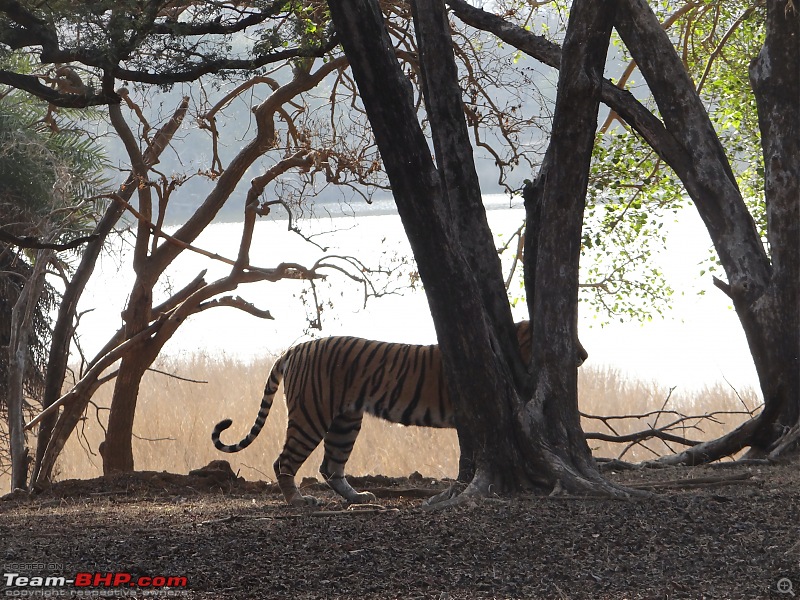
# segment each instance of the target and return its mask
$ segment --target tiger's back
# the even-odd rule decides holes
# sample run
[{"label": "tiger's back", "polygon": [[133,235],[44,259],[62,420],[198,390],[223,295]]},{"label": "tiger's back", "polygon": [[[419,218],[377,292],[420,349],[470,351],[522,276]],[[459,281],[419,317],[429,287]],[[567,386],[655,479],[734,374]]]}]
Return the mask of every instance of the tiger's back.
[{"label": "tiger's back", "polygon": [[426,346],[383,342],[352,337],[331,337],[303,343],[289,350],[285,367],[284,386],[287,403],[290,412],[295,408],[315,406],[320,410],[308,413],[309,420],[324,421],[328,410],[335,414],[366,412],[391,422],[409,425],[450,428],[455,427],[453,411],[443,376],[440,351],[437,345]]}]

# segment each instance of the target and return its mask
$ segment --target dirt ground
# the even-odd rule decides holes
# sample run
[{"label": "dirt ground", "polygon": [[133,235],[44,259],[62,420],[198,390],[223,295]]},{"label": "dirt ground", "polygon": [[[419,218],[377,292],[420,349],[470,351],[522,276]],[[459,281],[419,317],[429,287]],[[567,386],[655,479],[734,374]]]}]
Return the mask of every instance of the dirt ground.
[{"label": "dirt ground", "polygon": [[[655,492],[651,498],[628,500],[523,495],[489,500],[440,511],[421,510],[421,498],[444,488],[446,483],[413,476],[409,479],[353,478],[354,487],[373,490],[382,508],[351,512],[318,484],[310,492],[328,501],[315,511],[287,507],[272,485],[228,478],[224,471],[191,475],[145,472],[104,479],[62,482],[34,497],[6,497],[0,504],[0,561],[6,597],[86,594],[93,597],[270,598],[394,598],[401,599],[524,598],[647,599],[688,598],[789,598],[800,592],[800,509],[797,501],[800,482],[797,465],[641,470],[608,475],[618,481]],[[99,586],[59,586],[58,576]],[[104,578],[111,572],[121,585],[110,588]],[[147,583],[150,576],[155,588],[133,587],[131,583]],[[186,577],[164,586],[165,577]]]}]

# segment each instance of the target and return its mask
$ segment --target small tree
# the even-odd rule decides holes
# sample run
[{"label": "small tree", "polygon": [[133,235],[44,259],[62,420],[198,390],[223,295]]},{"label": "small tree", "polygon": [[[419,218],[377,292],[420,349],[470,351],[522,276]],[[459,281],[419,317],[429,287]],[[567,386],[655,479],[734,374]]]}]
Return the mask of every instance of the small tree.
[{"label": "small tree", "polygon": [[[330,110],[329,129],[313,129],[313,106],[306,105],[302,96],[329,76],[341,79],[346,62],[342,57],[323,62],[314,60],[332,48],[328,32],[316,26],[317,10],[288,6],[192,4],[164,6],[157,3],[123,2],[106,11],[103,2],[77,6],[48,5],[32,12],[20,6],[3,11],[9,27],[0,33],[0,41],[10,46],[40,44],[44,63],[73,61],[72,66],[55,65],[32,77],[3,70],[0,79],[60,106],[108,104],[110,126],[125,147],[131,175],[115,192],[102,195],[111,202],[62,302],[53,342],[60,349],[48,372],[44,412],[31,424],[41,424],[35,471],[38,485],[47,482],[60,451],[101,382],[116,378],[106,438],[100,449],[106,473],[133,469],[132,434],[139,381],[166,342],[190,315],[217,306],[232,306],[269,319],[271,314],[227,294],[242,283],[290,278],[314,281],[325,268],[339,270],[359,280],[368,269],[355,260],[333,256],[307,268],[296,263],[264,268],[251,265],[249,251],[255,219],[286,198],[262,201],[262,195],[288,173],[299,174],[300,186],[310,185],[315,177],[340,186],[367,182],[378,169],[368,139],[338,132],[337,102]],[[212,163],[199,174],[210,181],[208,194],[189,218],[172,236],[162,230],[170,204],[186,177],[169,177],[153,168],[190,111],[189,97],[155,130],[137,99],[147,94],[144,85],[193,81],[208,73],[245,71],[232,88],[199,103],[197,119],[211,136]],[[82,377],[66,395],[60,395],[77,301],[94,266],[102,241],[125,212],[133,215],[135,233],[133,266],[136,277],[124,314],[124,326],[89,363]],[[195,239],[209,225],[249,173],[252,178],[243,196],[244,219],[240,249],[236,259],[226,259],[192,246]],[[159,305],[154,304],[154,287],[168,266],[185,251],[196,251],[229,264],[231,273],[218,281],[206,282],[204,272]],[[218,120],[232,102],[263,87],[269,90],[253,109],[254,130],[241,149],[229,157],[220,150]],[[265,24],[247,59],[222,58],[234,33]],[[134,92],[114,86],[116,77],[141,84]],[[266,65],[276,66],[271,74],[251,73]],[[272,163],[252,177],[263,158]],[[119,359],[119,367],[109,375],[102,372]],[[101,58],[95,51],[84,52],[88,46],[105,48]],[[206,37],[201,49],[193,41],[198,34]],[[137,125],[130,124],[123,108],[128,107]],[[180,20],[191,13],[191,26]],[[80,23],[81,38],[72,35]],[[285,39],[297,45],[285,50]],[[336,82],[340,90],[348,83]]]},{"label": "small tree", "polygon": [[[0,398],[6,411],[9,441],[12,489],[27,487],[29,459],[24,433],[24,414],[34,407],[29,401],[41,402],[50,340],[50,312],[57,302],[55,289],[46,280],[49,268],[67,278],[69,264],[58,257],[57,250],[69,247],[85,232],[97,209],[97,203],[86,198],[102,184],[103,155],[98,145],[77,130],[69,120],[18,93],[7,92],[0,101],[0,177],[5,182],[0,197],[0,211],[3,223],[0,245],[0,337],[4,351],[0,356]],[[23,55],[13,59],[22,69],[27,64]]]}]

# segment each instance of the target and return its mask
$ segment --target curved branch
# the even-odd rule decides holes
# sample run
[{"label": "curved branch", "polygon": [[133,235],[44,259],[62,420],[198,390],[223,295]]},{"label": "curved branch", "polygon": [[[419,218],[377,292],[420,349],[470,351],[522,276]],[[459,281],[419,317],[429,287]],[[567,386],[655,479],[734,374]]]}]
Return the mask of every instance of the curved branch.
[{"label": "curved branch", "polygon": [[55,106],[66,108],[83,108],[100,105],[118,104],[120,100],[119,96],[113,93],[87,94],[62,93],[40,82],[37,76],[20,74],[0,69],[0,83],[25,91]]},{"label": "curved branch", "polygon": [[273,320],[274,318],[268,310],[260,309],[238,296],[234,297],[230,296],[226,296],[199,304],[195,312],[201,312],[219,306],[225,306],[238,309],[259,318]]},{"label": "curved branch", "polygon": [[20,248],[35,249],[49,249],[58,251],[62,251],[76,248],[82,245],[97,239],[100,235],[96,234],[79,237],[64,243],[55,243],[43,242],[39,239],[33,236],[28,236],[18,237],[0,229],[0,241],[11,244]]},{"label": "curved branch", "polygon": [[311,48],[297,48],[279,51],[275,53],[252,59],[231,59],[207,60],[197,64],[197,66],[180,71],[154,73],[143,71],[132,70],[120,67],[115,68],[113,72],[116,77],[122,80],[161,85],[194,81],[205,75],[222,71],[246,71],[255,70],[270,64],[286,61],[295,58],[310,58],[321,57],[328,53],[339,44],[335,37],[319,47]]}]

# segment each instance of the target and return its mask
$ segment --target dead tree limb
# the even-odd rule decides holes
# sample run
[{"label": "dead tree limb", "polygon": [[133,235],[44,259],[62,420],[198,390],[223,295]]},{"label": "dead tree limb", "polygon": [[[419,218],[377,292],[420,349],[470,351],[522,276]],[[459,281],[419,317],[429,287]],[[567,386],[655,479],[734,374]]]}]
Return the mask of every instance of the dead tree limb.
[{"label": "dead tree limb", "polygon": [[98,235],[94,234],[86,236],[82,236],[63,243],[45,242],[34,236],[16,236],[6,231],[0,229],[0,241],[20,248],[31,249],[47,249],[57,251],[63,251],[73,249],[97,239]]}]

